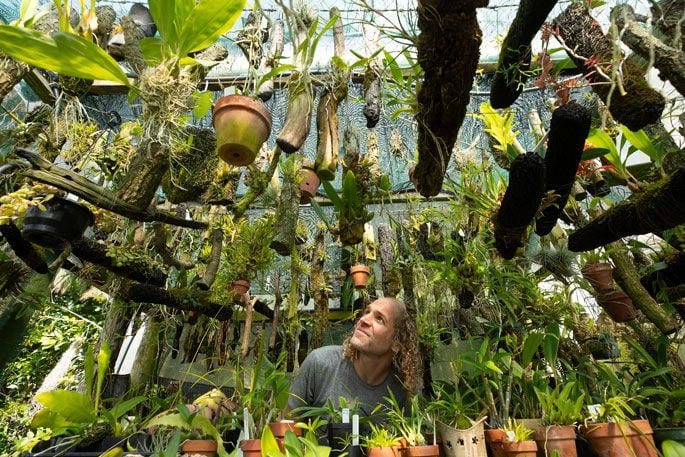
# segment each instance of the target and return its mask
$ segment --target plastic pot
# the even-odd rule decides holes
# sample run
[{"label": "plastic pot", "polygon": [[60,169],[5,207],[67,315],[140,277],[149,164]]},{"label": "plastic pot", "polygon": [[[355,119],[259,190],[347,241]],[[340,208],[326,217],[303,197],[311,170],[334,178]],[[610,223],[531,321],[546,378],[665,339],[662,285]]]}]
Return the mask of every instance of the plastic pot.
[{"label": "plastic pot", "polygon": [[43,204],[45,211],[41,210],[38,206],[31,206],[26,212],[22,234],[25,239],[33,243],[46,247],[57,249],[63,249],[71,242],[80,239],[88,226],[94,223],[93,213],[83,205],[60,197],[54,197]]}]

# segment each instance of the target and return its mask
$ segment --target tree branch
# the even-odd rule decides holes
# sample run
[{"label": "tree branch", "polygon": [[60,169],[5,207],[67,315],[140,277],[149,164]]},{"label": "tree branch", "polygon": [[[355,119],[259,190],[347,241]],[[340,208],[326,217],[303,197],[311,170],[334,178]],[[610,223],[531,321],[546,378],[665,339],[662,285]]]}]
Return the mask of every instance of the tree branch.
[{"label": "tree branch", "polygon": [[93,183],[87,179],[71,171],[64,169],[53,164],[34,152],[21,148],[16,148],[16,154],[20,157],[26,159],[34,169],[22,171],[24,175],[37,181],[54,186],[60,189],[73,194],[99,207],[137,221],[146,222],[158,221],[178,226],[196,229],[203,229],[208,227],[207,222],[189,220],[177,217],[168,213],[159,211],[152,207],[142,210],[116,197],[109,191]]}]

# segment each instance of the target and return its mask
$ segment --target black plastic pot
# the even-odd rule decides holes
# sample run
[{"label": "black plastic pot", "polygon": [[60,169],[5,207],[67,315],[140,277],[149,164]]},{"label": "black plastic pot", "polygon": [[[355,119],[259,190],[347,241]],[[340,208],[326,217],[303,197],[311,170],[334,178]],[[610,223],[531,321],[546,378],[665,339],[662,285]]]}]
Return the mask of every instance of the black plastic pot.
[{"label": "black plastic pot", "polygon": [[673,440],[685,445],[685,427],[669,427],[667,428],[654,428],[653,435],[656,445],[659,450],[664,440]]},{"label": "black plastic pot", "polygon": [[348,447],[347,444],[350,443],[352,431],[352,423],[329,423],[327,428],[328,434],[328,445],[331,447],[330,456],[335,457],[339,456],[343,453],[348,451]]},{"label": "black plastic pot", "polygon": [[94,223],[94,216],[88,208],[75,202],[58,197],[54,197],[48,201],[44,203],[45,211],[41,210],[38,206],[32,206],[27,210],[24,220],[23,237],[33,243],[46,247],[57,249],[63,249],[71,242],[81,238],[86,228]]}]

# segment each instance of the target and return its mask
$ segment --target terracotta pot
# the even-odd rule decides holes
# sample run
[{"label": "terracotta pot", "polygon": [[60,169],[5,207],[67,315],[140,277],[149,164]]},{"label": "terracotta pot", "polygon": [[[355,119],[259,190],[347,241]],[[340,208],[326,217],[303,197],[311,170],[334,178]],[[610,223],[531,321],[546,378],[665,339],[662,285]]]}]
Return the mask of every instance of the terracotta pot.
[{"label": "terracotta pot", "polygon": [[599,294],[596,299],[599,304],[615,322],[619,323],[631,321],[636,318],[635,309],[629,296],[621,290],[618,290]]},{"label": "terracotta pot", "polygon": [[246,280],[235,280],[231,285],[229,290],[229,294],[235,294],[241,296],[247,293],[250,287],[250,282]]},{"label": "terracotta pot", "polygon": [[366,265],[359,264],[351,267],[350,272],[356,289],[362,289],[366,287],[366,284],[371,272],[369,267]]},{"label": "terracotta pot", "polygon": [[581,269],[581,274],[585,277],[596,292],[601,293],[612,289],[614,281],[612,273],[613,273],[613,269],[612,265],[606,262],[596,263],[588,264]]},{"label": "terracotta pot", "polygon": [[366,449],[366,457],[400,457],[400,453],[398,448],[390,447],[372,447]]},{"label": "terracotta pot", "polygon": [[313,165],[309,162],[304,162],[301,168],[300,173],[302,180],[300,183],[301,196],[300,201],[301,204],[308,204],[315,195],[318,188],[321,182],[320,178],[319,178]]},{"label": "terracotta pot", "polygon": [[504,457],[503,445],[507,440],[505,433],[502,429],[485,429],[484,432],[485,439],[488,449],[488,453],[490,457]]},{"label": "terracotta pot", "polygon": [[440,447],[437,445],[421,445],[419,446],[410,446],[405,449],[405,457],[439,457],[440,453]]},{"label": "terracotta pot", "polygon": [[216,440],[185,440],[182,445],[182,452],[186,454],[205,455],[203,456],[212,457],[216,456],[217,450],[218,448]]},{"label": "terracotta pot", "polygon": [[559,457],[577,457],[575,428],[572,426],[549,426],[536,429],[534,437],[538,447],[538,457],[542,457],[551,456],[555,450],[559,453]]},{"label": "terracotta pot", "polygon": [[530,440],[529,441],[511,442],[506,441],[503,444],[502,450],[505,457],[537,457],[537,442]]},{"label": "terracotta pot", "polygon": [[261,457],[261,439],[250,439],[248,440],[240,440],[240,448],[242,451],[244,457]]},{"label": "terracotta pot", "polygon": [[46,247],[57,249],[64,249],[70,242],[80,239],[88,226],[94,224],[94,216],[88,208],[76,202],[59,197],[54,197],[44,203],[45,211],[41,210],[38,206],[32,206],[26,211],[22,235],[27,241]]},{"label": "terracotta pot", "polygon": [[581,427],[581,432],[590,443],[599,457],[624,457],[628,456],[647,457],[657,457],[656,447],[651,433],[653,433],[648,421],[644,420],[636,420],[631,422],[619,423],[592,423],[585,427]]},{"label": "terracotta pot", "polygon": [[295,421],[281,421],[279,422],[272,422],[268,424],[280,448],[281,452],[285,452],[284,444],[284,440],[286,432],[289,431],[293,432],[296,436],[300,436],[302,433],[302,429],[298,427],[295,427]]},{"label": "terracotta pot", "polygon": [[271,129],[272,120],[271,115],[261,102],[252,98],[241,95],[230,95],[220,98],[215,104],[212,112],[213,124],[216,132],[217,150],[221,159],[234,166],[243,166],[251,164],[256,157],[263,143],[268,139]]},{"label": "terracotta pot", "polygon": [[417,181],[414,177],[414,176],[416,165],[412,165],[409,169],[408,172],[408,176],[410,181],[414,186],[415,188],[417,185]]}]

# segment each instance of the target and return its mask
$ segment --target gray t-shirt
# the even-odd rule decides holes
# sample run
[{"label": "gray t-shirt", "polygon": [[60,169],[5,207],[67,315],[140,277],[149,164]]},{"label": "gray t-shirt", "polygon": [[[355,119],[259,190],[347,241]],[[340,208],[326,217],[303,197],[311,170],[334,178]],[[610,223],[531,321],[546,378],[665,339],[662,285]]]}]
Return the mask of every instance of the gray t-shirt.
[{"label": "gray t-shirt", "polygon": [[387,377],[381,384],[374,386],[368,384],[359,378],[351,360],[342,357],[342,346],[325,346],[314,350],[307,356],[291,386],[288,404],[292,408],[304,405],[311,406],[324,406],[329,398],[335,407],[339,407],[339,397],[345,397],[350,405],[358,402],[357,412],[361,415],[368,416],[378,404],[389,405],[383,397],[388,397],[390,388],[401,407],[405,407],[406,403],[405,391],[395,370],[392,366]]}]

